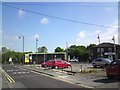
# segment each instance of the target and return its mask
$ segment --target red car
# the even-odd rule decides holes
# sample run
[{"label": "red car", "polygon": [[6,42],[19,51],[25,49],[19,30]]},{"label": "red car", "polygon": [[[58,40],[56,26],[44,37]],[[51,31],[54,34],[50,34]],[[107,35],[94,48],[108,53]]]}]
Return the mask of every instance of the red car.
[{"label": "red car", "polygon": [[115,60],[117,61],[112,61],[111,64],[106,67],[106,74],[108,78],[120,78],[120,60]]},{"label": "red car", "polygon": [[51,60],[44,62],[41,64],[42,67],[46,67],[57,68],[55,69],[60,68],[66,68],[71,67],[71,63],[61,60]]}]

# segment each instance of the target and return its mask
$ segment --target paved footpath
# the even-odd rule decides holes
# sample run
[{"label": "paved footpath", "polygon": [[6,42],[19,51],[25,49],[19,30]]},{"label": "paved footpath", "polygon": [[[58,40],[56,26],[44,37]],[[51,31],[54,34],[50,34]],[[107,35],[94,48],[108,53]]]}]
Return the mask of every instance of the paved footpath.
[{"label": "paved footpath", "polygon": [[32,65],[24,65],[24,68],[36,71],[41,73],[46,74],[48,75],[56,78],[70,83],[77,84],[84,87],[89,88],[118,88],[119,84],[118,86],[118,80],[111,80],[106,77],[105,71],[99,70],[98,72],[90,73],[79,73],[73,74],[63,71],[59,69],[55,70],[57,69],[44,69],[41,67],[37,65],[33,66],[34,65],[30,66]]}]

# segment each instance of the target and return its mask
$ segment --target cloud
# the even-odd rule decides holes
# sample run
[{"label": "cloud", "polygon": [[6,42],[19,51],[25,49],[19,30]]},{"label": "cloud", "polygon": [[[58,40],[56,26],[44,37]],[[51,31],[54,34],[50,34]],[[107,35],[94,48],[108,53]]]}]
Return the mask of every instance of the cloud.
[{"label": "cloud", "polygon": [[115,36],[115,40],[117,44],[118,42],[118,31],[117,27],[119,26],[116,25],[114,25],[112,26],[116,28],[109,28],[105,31],[100,34],[101,42],[111,42],[112,44],[113,40],[112,42],[112,37]]},{"label": "cloud", "polygon": [[25,37],[30,40],[35,40],[36,38],[39,39],[39,35],[38,34],[34,34],[36,35],[30,36]]},{"label": "cloud", "polygon": [[34,38],[39,38],[39,36],[40,35],[36,34],[35,33]]},{"label": "cloud", "polygon": [[19,17],[23,17],[25,15],[25,11],[24,11],[21,9],[19,9],[18,12]]},{"label": "cloud", "polygon": [[40,22],[42,23],[40,24],[48,24],[49,23],[49,19],[48,19],[44,17],[45,18],[42,18]]},{"label": "cloud", "polygon": [[95,43],[93,44],[99,44],[97,37],[99,33],[100,38],[100,42],[103,43],[104,42],[108,42],[113,43],[113,39],[112,41],[113,36],[115,36],[115,43],[119,44],[118,43],[118,28],[117,30],[118,26],[118,21],[116,21],[112,24],[107,26],[111,26],[111,29],[110,27],[108,28],[103,29],[90,32],[84,31],[79,32],[77,35],[76,41],[75,44],[84,45],[86,46],[87,45]]},{"label": "cloud", "polygon": [[79,37],[77,38],[85,38],[86,37],[85,32],[86,31],[80,31],[77,36]]}]

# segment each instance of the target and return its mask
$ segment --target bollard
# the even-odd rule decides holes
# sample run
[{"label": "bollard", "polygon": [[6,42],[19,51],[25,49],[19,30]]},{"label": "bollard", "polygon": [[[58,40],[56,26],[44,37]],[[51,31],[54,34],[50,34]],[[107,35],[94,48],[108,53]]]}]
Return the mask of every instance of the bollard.
[{"label": "bollard", "polygon": [[62,66],[62,74],[63,72],[63,64]]},{"label": "bollard", "polygon": [[81,66],[81,74],[82,72],[82,64]]}]

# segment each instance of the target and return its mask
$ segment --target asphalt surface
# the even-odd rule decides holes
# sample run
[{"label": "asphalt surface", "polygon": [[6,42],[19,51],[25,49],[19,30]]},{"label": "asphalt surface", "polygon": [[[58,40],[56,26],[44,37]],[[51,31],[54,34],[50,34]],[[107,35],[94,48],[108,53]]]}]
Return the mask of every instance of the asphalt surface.
[{"label": "asphalt surface", "polygon": [[49,76],[44,75],[37,72],[36,72],[22,68],[22,66],[18,65],[3,65],[2,67],[7,74],[15,81],[14,83],[10,83],[8,84],[10,88],[83,88],[83,87],[73,84],[69,83],[59,80],[56,79]]}]

